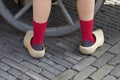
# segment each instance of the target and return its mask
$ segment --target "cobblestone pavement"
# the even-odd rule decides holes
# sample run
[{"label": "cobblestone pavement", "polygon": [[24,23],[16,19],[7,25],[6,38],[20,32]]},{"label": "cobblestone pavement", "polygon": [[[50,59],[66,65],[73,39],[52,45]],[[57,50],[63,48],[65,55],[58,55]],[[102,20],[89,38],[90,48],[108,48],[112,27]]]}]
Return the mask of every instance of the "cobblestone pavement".
[{"label": "cobblestone pavement", "polygon": [[30,57],[27,51],[23,46],[22,42],[24,35],[24,34],[14,29],[7,23],[2,19],[0,21],[0,72],[0,80],[120,80],[120,31],[120,0],[107,0],[104,5],[101,11],[95,18],[95,29],[100,28],[104,29],[105,37],[105,44],[100,48],[93,54],[90,56],[82,55],[79,51],[78,49],[81,38],[81,36],[79,30],[63,37],[51,38],[46,37],[45,39],[46,53],[45,57],[41,59],[35,59]]}]

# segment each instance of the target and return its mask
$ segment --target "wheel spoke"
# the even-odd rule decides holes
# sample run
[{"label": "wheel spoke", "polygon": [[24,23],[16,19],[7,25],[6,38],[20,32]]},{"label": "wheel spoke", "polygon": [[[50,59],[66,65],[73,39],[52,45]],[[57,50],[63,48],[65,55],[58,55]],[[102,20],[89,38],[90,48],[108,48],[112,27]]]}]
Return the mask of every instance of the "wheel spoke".
[{"label": "wheel spoke", "polygon": [[74,23],[70,15],[62,2],[62,0],[58,0],[58,3],[63,13],[63,14],[65,17],[67,21],[70,25],[73,25]]},{"label": "wheel spoke", "polygon": [[14,17],[16,19],[17,19],[23,15],[32,5],[32,2],[34,1],[31,0],[28,4],[23,7]]}]

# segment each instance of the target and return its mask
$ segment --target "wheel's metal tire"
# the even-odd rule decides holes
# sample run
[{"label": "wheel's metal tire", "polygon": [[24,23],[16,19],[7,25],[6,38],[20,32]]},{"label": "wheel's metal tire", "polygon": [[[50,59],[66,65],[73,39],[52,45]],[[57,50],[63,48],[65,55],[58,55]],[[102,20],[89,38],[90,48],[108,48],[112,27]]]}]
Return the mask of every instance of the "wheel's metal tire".
[{"label": "wheel's metal tire", "polygon": [[[32,29],[32,25],[29,25],[21,21],[17,20],[15,20],[13,15],[5,5],[3,1],[4,0],[0,0],[0,13],[4,18],[5,19],[12,25],[19,30],[23,32],[25,32],[29,30],[30,29]],[[46,31],[46,34],[44,35],[49,36],[60,36],[71,33],[72,32],[73,32],[79,28],[79,21],[78,23],[76,19],[76,22],[72,25],[67,25],[56,27],[48,27]],[[101,8],[104,3],[105,0],[98,0],[96,1],[95,10],[95,16]]]}]

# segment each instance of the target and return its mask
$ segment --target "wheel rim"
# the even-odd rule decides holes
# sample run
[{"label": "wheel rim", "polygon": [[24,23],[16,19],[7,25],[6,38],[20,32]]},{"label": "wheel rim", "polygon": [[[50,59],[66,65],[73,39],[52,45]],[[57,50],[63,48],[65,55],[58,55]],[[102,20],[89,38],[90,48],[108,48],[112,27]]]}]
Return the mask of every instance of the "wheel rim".
[{"label": "wheel rim", "polygon": [[[20,11],[15,15],[12,13],[11,12],[6,6],[3,1],[5,0],[0,0],[0,14],[12,25],[19,30],[23,32],[25,32],[31,29],[32,29],[32,25],[27,24],[24,22],[17,19],[22,16],[19,15],[21,15],[28,10],[31,6],[32,5],[32,1],[27,4],[24,8],[20,9]],[[76,18],[76,21],[73,21],[70,15],[69,16],[67,9],[66,11],[66,6],[64,6],[65,3],[63,2],[62,4],[61,0],[58,0],[59,7],[61,8],[63,15],[64,15],[67,22],[68,23],[61,26],[55,27],[53,26],[52,28],[52,26],[47,28],[46,33],[45,35],[48,36],[60,36],[71,33],[72,32],[78,29],[79,29],[79,23]],[[104,1],[105,0],[97,0],[96,3],[95,10],[95,14],[97,14],[97,13],[101,7]],[[23,13],[19,12],[22,11]]]}]

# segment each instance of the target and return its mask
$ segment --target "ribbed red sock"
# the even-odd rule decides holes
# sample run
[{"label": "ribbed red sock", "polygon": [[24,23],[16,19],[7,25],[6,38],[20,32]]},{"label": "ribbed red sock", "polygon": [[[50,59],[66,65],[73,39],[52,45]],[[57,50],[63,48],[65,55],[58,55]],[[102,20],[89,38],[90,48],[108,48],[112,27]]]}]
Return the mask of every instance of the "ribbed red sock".
[{"label": "ribbed red sock", "polygon": [[46,31],[47,22],[42,23],[38,23],[33,20],[33,27],[34,25],[33,31],[34,33],[33,38],[31,42],[31,45],[35,44],[38,45],[42,45],[44,39],[45,29]]},{"label": "ribbed red sock", "polygon": [[90,41],[90,40],[94,43],[95,43],[95,39],[93,35],[92,34],[93,27],[94,23],[94,19],[87,21],[80,20],[80,27],[82,36],[82,40],[83,42]]}]

